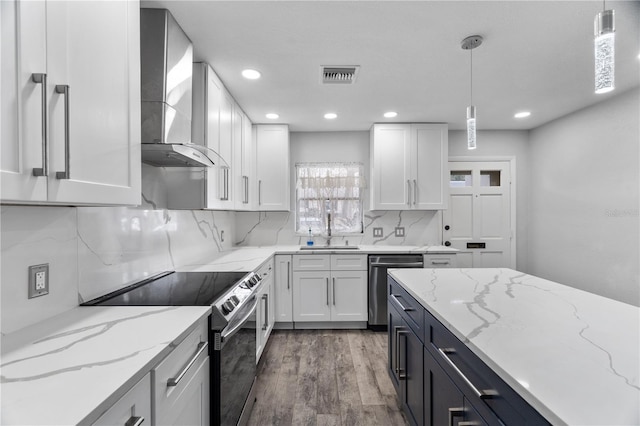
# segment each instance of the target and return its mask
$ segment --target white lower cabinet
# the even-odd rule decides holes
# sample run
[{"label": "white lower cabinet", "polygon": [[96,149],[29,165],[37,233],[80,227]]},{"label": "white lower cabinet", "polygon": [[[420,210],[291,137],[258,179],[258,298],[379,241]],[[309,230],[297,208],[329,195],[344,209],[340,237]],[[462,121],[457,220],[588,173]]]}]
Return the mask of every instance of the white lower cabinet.
[{"label": "white lower cabinet", "polygon": [[424,268],[454,268],[457,266],[456,257],[456,253],[445,253],[447,254],[439,253],[428,253],[424,255]]},{"label": "white lower cabinet", "polygon": [[293,301],[293,321],[300,322],[362,322],[367,320],[367,259],[365,255],[347,255],[333,254],[331,255],[294,255],[292,260],[293,268],[292,279]]},{"label": "white lower cabinet", "polygon": [[262,277],[261,289],[258,295],[258,303],[256,311],[256,362],[258,362],[267,343],[275,322],[274,284],[274,276],[273,259],[270,260],[256,272]]},{"label": "white lower cabinet", "polygon": [[208,329],[207,322],[203,321],[161,362],[151,371],[152,399],[153,416],[151,424],[156,425],[208,425],[210,421],[209,374],[210,368],[208,350]]},{"label": "white lower cabinet", "polygon": [[129,426],[145,424],[151,424],[152,415],[151,414],[151,398],[150,394],[151,386],[151,374],[147,373],[141,380],[103,414],[92,424],[95,426],[102,426],[125,425]]},{"label": "white lower cabinet", "polygon": [[293,297],[292,274],[292,255],[275,255],[275,262],[274,290],[275,308],[275,321],[279,323],[292,323],[293,319]]}]

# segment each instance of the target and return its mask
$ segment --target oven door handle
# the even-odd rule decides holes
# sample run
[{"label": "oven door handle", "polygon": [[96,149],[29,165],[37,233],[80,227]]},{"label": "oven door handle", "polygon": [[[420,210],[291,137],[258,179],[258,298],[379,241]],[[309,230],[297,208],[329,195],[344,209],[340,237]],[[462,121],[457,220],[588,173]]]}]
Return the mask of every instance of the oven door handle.
[{"label": "oven door handle", "polygon": [[247,314],[243,316],[241,320],[238,320],[236,324],[231,324],[223,330],[221,334],[221,338],[222,342],[231,337],[247,322],[253,313],[258,303],[258,298],[254,294],[252,297],[251,307],[248,310]]}]

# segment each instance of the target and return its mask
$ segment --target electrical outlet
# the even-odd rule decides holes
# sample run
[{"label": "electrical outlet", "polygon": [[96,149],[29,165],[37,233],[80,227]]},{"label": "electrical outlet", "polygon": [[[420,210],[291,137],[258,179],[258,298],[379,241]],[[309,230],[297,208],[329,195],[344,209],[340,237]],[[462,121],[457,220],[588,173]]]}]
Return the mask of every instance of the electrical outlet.
[{"label": "electrical outlet", "polygon": [[28,299],[45,295],[49,293],[49,264],[34,265],[29,266],[28,293]]},{"label": "electrical outlet", "polygon": [[403,227],[396,227],[395,230],[395,236],[398,237],[404,237],[405,235],[405,228]]},{"label": "electrical outlet", "polygon": [[383,228],[381,227],[374,227],[373,230],[373,237],[383,237]]}]

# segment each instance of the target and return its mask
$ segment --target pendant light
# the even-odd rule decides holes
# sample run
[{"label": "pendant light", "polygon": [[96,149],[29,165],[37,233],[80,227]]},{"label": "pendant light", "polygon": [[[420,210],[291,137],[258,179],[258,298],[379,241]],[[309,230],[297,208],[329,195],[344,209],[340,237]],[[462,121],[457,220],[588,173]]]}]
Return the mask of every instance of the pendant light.
[{"label": "pendant light", "polygon": [[615,57],[615,33],[614,10],[607,10],[603,0],[603,11],[597,14],[594,21],[594,41],[595,73],[595,94],[605,93],[614,90],[615,84],[615,65],[614,61]]},{"label": "pendant light", "polygon": [[474,35],[465,38],[461,44],[462,49],[470,51],[470,104],[467,108],[467,135],[468,149],[471,150],[476,149],[476,109],[473,103],[473,69],[472,50],[476,48],[482,44],[483,40],[482,36]]}]

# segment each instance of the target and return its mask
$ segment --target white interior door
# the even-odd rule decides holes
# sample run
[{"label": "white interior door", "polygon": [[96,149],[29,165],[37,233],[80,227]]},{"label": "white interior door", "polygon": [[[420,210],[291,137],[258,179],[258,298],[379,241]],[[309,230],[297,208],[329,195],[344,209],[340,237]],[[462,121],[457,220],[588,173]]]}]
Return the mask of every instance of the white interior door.
[{"label": "white interior door", "polygon": [[451,246],[461,251],[456,255],[458,267],[502,267],[515,268],[512,253],[512,221],[510,161],[487,162],[483,161],[453,161],[449,163],[450,174],[449,183],[450,187],[449,206],[443,216],[443,234],[445,242],[450,242]]}]

